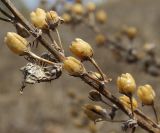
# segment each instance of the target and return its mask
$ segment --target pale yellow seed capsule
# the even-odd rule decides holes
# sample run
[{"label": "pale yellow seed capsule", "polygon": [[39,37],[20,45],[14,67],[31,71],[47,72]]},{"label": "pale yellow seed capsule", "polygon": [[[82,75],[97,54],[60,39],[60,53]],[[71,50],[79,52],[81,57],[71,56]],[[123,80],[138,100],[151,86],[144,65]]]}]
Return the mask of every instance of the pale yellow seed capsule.
[{"label": "pale yellow seed capsule", "polygon": [[52,11],[50,11],[46,13],[46,20],[48,21],[52,20],[55,21],[59,19],[59,17],[57,13],[58,12]]},{"label": "pale yellow seed capsule", "polygon": [[81,39],[77,38],[76,38],[72,43],[70,47],[71,52],[75,55],[82,60],[86,60],[91,57],[93,56],[93,50],[91,46],[86,42]]},{"label": "pale yellow seed capsule", "polygon": [[27,50],[27,46],[28,44],[27,40],[16,33],[12,32],[8,32],[4,40],[10,50],[16,54],[21,55],[23,55]]},{"label": "pale yellow seed capsule", "polygon": [[96,7],[95,3],[91,2],[90,1],[87,5],[87,10],[91,12],[95,11]]},{"label": "pale yellow seed capsule", "polygon": [[125,74],[123,74],[117,78],[117,85],[120,93],[128,95],[130,95],[134,93],[136,88],[136,84],[134,79],[131,74],[127,73]]},{"label": "pale yellow seed capsule", "polygon": [[43,9],[37,8],[35,12],[31,12],[30,16],[31,20],[35,27],[36,26],[37,28],[44,29],[47,27],[46,18],[46,13]]},{"label": "pale yellow seed capsule", "polygon": [[84,9],[82,4],[78,3],[77,3],[73,5],[71,10],[73,11],[71,12],[77,15],[82,15],[84,13]]},{"label": "pale yellow seed capsule", "polygon": [[100,23],[105,23],[107,20],[107,15],[105,11],[103,10],[101,10],[97,12],[96,15],[96,20]]},{"label": "pale yellow seed capsule", "polygon": [[71,22],[72,18],[71,15],[67,14],[69,13],[65,13],[62,15],[62,19],[63,18],[65,23],[67,23]]},{"label": "pale yellow seed capsule", "polygon": [[[127,108],[131,109],[131,103],[130,98],[124,95],[122,96],[120,96],[119,99],[122,104]],[[138,104],[135,98],[133,96],[132,98],[132,102],[133,110],[135,110],[138,106]]]},{"label": "pale yellow seed capsule", "polygon": [[122,32],[127,35],[129,39],[134,39],[136,36],[138,32],[137,28],[132,26],[128,27],[129,26],[124,26]]},{"label": "pale yellow seed capsule", "polygon": [[96,40],[96,44],[99,45],[104,45],[106,41],[106,37],[102,34],[98,34],[95,39]]},{"label": "pale yellow seed capsule", "polygon": [[65,59],[63,63],[64,63],[63,66],[66,71],[71,75],[75,76],[79,76],[85,72],[85,69],[83,65],[80,61],[73,57],[67,57],[67,59]]},{"label": "pale yellow seed capsule", "polygon": [[151,105],[155,102],[154,101],[156,95],[152,87],[153,86],[151,86],[147,84],[148,85],[140,86],[138,87],[137,94],[140,99],[142,102],[142,104],[147,105]]}]

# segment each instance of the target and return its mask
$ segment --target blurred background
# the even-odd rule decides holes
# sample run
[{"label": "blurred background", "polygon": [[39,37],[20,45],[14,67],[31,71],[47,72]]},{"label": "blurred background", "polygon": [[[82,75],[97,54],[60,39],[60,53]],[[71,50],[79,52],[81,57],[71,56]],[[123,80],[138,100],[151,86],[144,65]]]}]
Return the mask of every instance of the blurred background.
[{"label": "blurred background", "polygon": [[[23,58],[17,56],[10,52],[4,43],[4,37],[8,31],[15,31],[12,25],[4,22],[0,22],[0,30],[1,28],[0,37],[1,42],[0,45],[0,88],[0,133],[107,133],[118,133],[122,132],[120,124],[116,123],[101,122],[96,124],[96,128],[92,123],[91,124],[82,112],[82,105],[92,102],[88,98],[88,92],[92,89],[87,85],[80,80],[69,76],[64,72],[62,76],[57,80],[55,80],[50,83],[43,83],[32,85],[28,85],[25,89],[23,95],[20,95],[19,90],[21,86],[22,75],[19,69],[27,63]],[[103,9],[107,12],[108,16],[107,24],[102,27],[103,31],[113,35],[123,24],[131,25],[137,27],[141,39],[136,40],[135,44],[142,45],[142,40],[156,44],[156,53],[158,56],[160,48],[159,44],[160,40],[159,38],[160,32],[160,0],[94,0],[98,7]],[[93,46],[95,53],[95,58],[98,63],[104,72],[114,80],[108,85],[113,89],[109,90],[119,97],[116,87],[116,77],[122,73],[130,72],[134,76],[138,85],[151,84],[154,88],[157,94],[156,105],[157,110],[160,110],[160,106],[158,102],[160,94],[159,85],[160,77],[154,77],[145,73],[142,69],[140,65],[135,64],[129,65],[123,62],[117,62],[113,57],[110,51],[106,48],[97,47],[94,39],[95,33],[88,29],[83,25],[79,26],[73,31],[67,25],[62,25],[59,29],[62,41],[66,51],[66,55],[71,55],[68,47],[73,39],[77,37],[81,38],[88,42]],[[39,0],[13,0],[17,8],[29,19],[29,13],[41,5]],[[143,110],[146,114],[154,119],[153,113],[149,107],[144,107]],[[49,0],[45,8],[50,8],[55,1],[53,0]],[[117,119],[125,118],[121,112],[118,112]],[[137,132],[141,133],[145,132],[138,127]],[[72,3],[72,0],[68,1]]]}]

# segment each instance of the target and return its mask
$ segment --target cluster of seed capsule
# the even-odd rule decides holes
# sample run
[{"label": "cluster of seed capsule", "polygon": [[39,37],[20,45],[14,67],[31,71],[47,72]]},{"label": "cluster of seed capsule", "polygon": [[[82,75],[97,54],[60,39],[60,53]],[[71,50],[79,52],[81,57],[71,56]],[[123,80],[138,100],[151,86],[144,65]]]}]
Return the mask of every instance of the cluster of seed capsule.
[{"label": "cluster of seed capsule", "polygon": [[[98,81],[104,85],[107,81],[106,77],[93,58],[94,52],[90,44],[79,38],[77,38],[71,43],[70,47],[70,51],[78,58],[72,57],[74,56],[65,57],[65,54],[61,62],[63,66],[63,69],[69,73],[70,75],[80,77],[84,75],[84,74],[88,74],[94,81]],[[119,97],[119,100],[123,105],[126,109],[130,110],[134,120],[134,110],[138,108],[138,103],[134,97],[133,96],[136,90],[136,84],[134,79],[131,74],[127,73],[123,74],[117,78],[117,87],[119,91],[119,92],[124,95]],[[36,11],[31,13],[31,21],[33,25],[37,28],[42,30],[42,32],[50,31],[51,30],[55,30],[57,26],[59,26],[63,20],[59,17],[55,11],[50,11],[46,13],[43,9],[38,8]],[[5,38],[5,42],[11,51],[17,54],[22,56],[26,54],[29,54],[35,58],[37,58],[35,54],[31,52],[29,47],[28,46],[28,41],[22,36],[16,33],[12,32],[8,32]],[[105,109],[98,105],[91,105],[89,104],[84,106],[84,111],[89,118],[95,122],[97,122],[101,120],[108,120],[112,119],[112,117],[117,109],[118,108],[112,105],[111,104],[112,110],[112,112],[108,113],[107,113],[106,109]],[[137,92],[137,94],[143,105],[145,105],[154,106],[155,94],[155,93],[151,85],[146,84],[148,85],[139,86]],[[83,63],[84,61],[88,61],[92,63],[96,68],[98,72],[91,72],[93,71],[88,72],[85,68]],[[90,98],[95,101],[102,101],[102,98],[100,93],[96,91],[89,93],[90,94]],[[55,63],[49,60],[41,58],[38,58],[39,59],[51,65],[55,65]],[[78,4],[78,9],[77,14],[80,14],[81,5],[82,7],[81,3],[75,3]],[[58,45],[60,50],[61,50],[62,47]],[[77,9],[72,8],[73,10],[77,10]]]}]

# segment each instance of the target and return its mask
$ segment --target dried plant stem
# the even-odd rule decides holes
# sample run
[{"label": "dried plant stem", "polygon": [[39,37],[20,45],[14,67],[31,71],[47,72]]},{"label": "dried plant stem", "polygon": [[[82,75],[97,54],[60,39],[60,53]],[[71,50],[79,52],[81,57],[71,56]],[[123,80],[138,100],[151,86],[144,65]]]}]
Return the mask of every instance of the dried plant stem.
[{"label": "dried plant stem", "polygon": [[132,118],[134,118],[134,114],[133,105],[132,95],[133,94],[129,95],[130,102],[131,104],[131,108]]},{"label": "dried plant stem", "polygon": [[50,30],[48,30],[46,34],[47,34],[52,43],[54,42],[54,41],[51,35]]},{"label": "dried plant stem", "polygon": [[46,63],[51,65],[55,65],[55,63],[45,59],[38,56],[32,52],[31,51],[27,51],[27,55],[28,54],[34,58],[38,60]]},{"label": "dried plant stem", "polygon": [[112,108],[114,107],[102,99],[101,102],[107,105]]},{"label": "dried plant stem", "polygon": [[58,38],[59,43],[58,43],[62,52],[64,53],[64,52],[61,39],[59,32],[57,28],[55,28],[56,33]]},{"label": "dried plant stem", "polygon": [[[20,22],[32,35],[32,36],[37,37],[38,35],[38,38],[37,38],[42,45],[52,54],[60,61],[62,61],[67,57],[64,57],[64,55],[51,46],[41,35],[39,35],[35,27],[32,26],[21,14],[15,7],[10,0],[1,0],[1,1],[12,13],[16,18],[16,20]],[[119,100],[118,98],[113,95],[112,94],[106,86],[102,89],[101,86],[102,85],[101,81],[96,81],[92,79],[86,74],[82,75],[80,77],[82,80],[93,88],[100,92],[103,96],[109,100],[114,104],[122,111],[127,115],[130,117],[129,110],[127,110]],[[137,124],[142,128],[151,133],[160,133],[160,128],[158,124],[154,122],[148,117],[140,111],[139,110],[135,110],[134,113],[136,121],[137,119]],[[103,77],[103,73],[101,73],[102,75]]]},{"label": "dried plant stem", "polygon": [[105,78],[103,73],[101,69],[96,62],[93,57],[90,57],[89,60],[95,67],[98,71],[100,74],[102,78],[102,81],[105,81]]},{"label": "dried plant stem", "polygon": [[13,17],[6,12],[0,7],[0,12],[4,15],[10,19],[14,19],[14,17]]},{"label": "dried plant stem", "polygon": [[157,124],[159,124],[159,121],[156,109],[154,104],[153,102],[152,107],[156,120]]},{"label": "dried plant stem", "polygon": [[135,133],[136,129],[136,127],[132,128],[132,129],[131,133]]},{"label": "dried plant stem", "polygon": [[9,22],[10,24],[11,20],[9,19],[7,19],[0,17],[0,20],[7,22]]}]

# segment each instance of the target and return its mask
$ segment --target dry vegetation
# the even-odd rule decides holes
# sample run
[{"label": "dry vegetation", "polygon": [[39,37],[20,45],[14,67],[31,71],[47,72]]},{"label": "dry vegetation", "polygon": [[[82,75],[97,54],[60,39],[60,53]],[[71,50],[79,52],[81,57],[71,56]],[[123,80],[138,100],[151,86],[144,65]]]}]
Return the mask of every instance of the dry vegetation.
[{"label": "dry vegetation", "polygon": [[[11,51],[20,57],[15,56],[2,46],[1,50],[2,58],[2,68],[7,67],[0,73],[4,75],[0,82],[4,82],[1,88],[1,95],[0,99],[2,110],[0,132],[37,132],[52,133],[75,132],[87,132],[88,130],[93,133],[100,132],[119,132],[123,131],[132,132],[148,132],[159,133],[160,131],[158,116],[158,106],[157,101],[158,93],[158,86],[159,68],[160,68],[158,56],[156,49],[156,33],[148,35],[143,33],[151,22],[157,24],[157,17],[154,22],[150,21],[153,19],[148,16],[148,24],[142,24],[142,17],[140,21],[141,14],[133,17],[126,15],[126,10],[133,5],[139,5],[138,11],[134,11],[129,14],[135,14],[141,10],[152,14],[158,10],[158,4],[154,5],[151,1],[147,2],[140,1],[124,2],[125,4],[118,7],[122,12],[118,12],[117,5],[122,1],[109,2],[107,12],[99,8],[95,10],[95,4],[91,2],[88,6],[82,5],[78,0],[69,11],[65,2],[63,13],[61,18],[55,11],[46,11],[40,8],[30,13],[30,22],[24,18],[14,5],[8,0],[1,0],[2,7],[1,10],[3,17],[1,17],[1,27],[6,24],[3,22],[9,22],[15,29],[11,30],[6,27],[2,33],[6,44]],[[21,58],[27,60],[27,65],[21,68],[23,76],[17,75],[18,71],[12,71],[22,66]],[[155,8],[148,9],[147,7],[140,9],[139,8],[144,7],[144,3],[150,5]],[[21,93],[26,92],[22,95],[18,95],[17,91],[19,86]],[[93,36],[97,46],[89,44],[94,43]],[[121,18],[126,16],[127,19],[121,20]],[[112,16],[117,13],[117,18]],[[23,81],[21,86],[18,81]],[[88,96],[91,101],[86,101]],[[84,7],[88,11],[84,13]],[[153,43],[147,42],[153,39]],[[11,59],[11,63],[5,61]],[[116,125],[116,127],[110,126],[111,124]],[[123,20],[123,24],[118,22]],[[67,71],[67,75],[64,75],[65,71]],[[16,28],[17,33],[13,32]],[[68,51],[69,47],[72,54]],[[135,26],[140,27],[138,30]],[[79,84],[80,80],[84,81]],[[143,108],[140,104],[145,105]],[[77,38],[81,36],[83,39]],[[75,57],[67,55],[75,55]],[[69,36],[68,32],[72,33]],[[140,43],[145,44],[140,46]],[[153,15],[158,16],[158,14]]]}]

